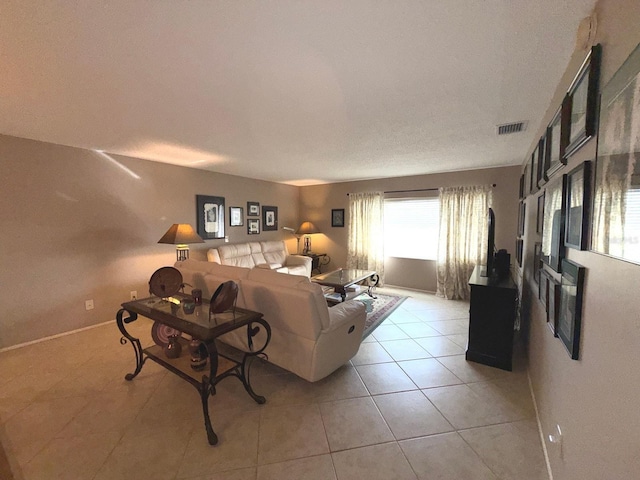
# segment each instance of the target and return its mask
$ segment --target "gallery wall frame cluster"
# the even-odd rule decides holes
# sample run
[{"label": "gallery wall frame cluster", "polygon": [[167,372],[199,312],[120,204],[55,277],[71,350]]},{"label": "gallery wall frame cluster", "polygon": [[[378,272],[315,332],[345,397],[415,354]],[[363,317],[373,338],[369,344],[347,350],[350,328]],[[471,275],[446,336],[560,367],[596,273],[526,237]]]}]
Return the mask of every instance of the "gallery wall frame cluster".
[{"label": "gallery wall frame cluster", "polygon": [[[221,239],[225,237],[225,197],[204,195],[196,195],[196,202],[197,232],[204,240],[215,239]],[[262,225],[264,231],[278,230],[278,206],[260,206],[260,202],[248,201],[246,206],[247,216],[247,234],[256,235],[261,233],[261,212],[262,214]],[[229,227],[243,227],[245,223],[244,208],[239,206],[229,206]]]},{"label": "gallery wall frame cluster", "polygon": [[[536,208],[535,232],[531,232],[527,238],[533,240],[532,272],[538,299],[544,307],[547,324],[555,337],[560,338],[571,358],[578,360],[579,351],[584,283],[587,269],[565,257],[568,249],[587,250],[589,246],[593,184],[593,161],[585,161],[569,172],[562,173],[570,157],[574,155],[597,134],[598,123],[597,119],[600,69],[602,49],[599,43],[590,49],[546,129],[543,136],[538,140],[526,161],[520,180],[520,206],[529,195],[535,200],[528,203]],[[519,222],[516,252],[523,247],[524,230]],[[524,211],[526,205],[519,207],[519,217]],[[518,257],[519,264],[522,268],[522,260]]]}]

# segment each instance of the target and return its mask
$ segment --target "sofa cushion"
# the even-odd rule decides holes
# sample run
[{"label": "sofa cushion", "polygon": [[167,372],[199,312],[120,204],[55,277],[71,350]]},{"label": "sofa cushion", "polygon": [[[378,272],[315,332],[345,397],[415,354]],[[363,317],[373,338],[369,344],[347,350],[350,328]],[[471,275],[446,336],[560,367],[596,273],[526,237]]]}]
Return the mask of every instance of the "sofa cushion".
[{"label": "sofa cushion", "polygon": [[267,242],[260,242],[262,248],[262,252],[267,263],[278,263],[285,266],[288,253],[286,245],[284,241],[269,241]]},{"label": "sofa cushion", "polygon": [[235,244],[225,245],[218,247],[218,253],[222,264],[249,268],[253,268],[255,265],[251,252],[251,248],[249,243],[244,243],[240,244]]}]

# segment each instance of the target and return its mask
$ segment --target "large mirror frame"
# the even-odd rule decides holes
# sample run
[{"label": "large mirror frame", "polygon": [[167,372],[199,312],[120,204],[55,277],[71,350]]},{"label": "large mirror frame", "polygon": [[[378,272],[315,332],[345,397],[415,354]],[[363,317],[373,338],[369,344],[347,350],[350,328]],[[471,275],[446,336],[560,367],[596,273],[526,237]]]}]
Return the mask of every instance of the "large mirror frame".
[{"label": "large mirror frame", "polygon": [[640,263],[640,45],[638,45],[602,91],[598,147],[593,194],[591,251],[600,253],[636,263]]}]

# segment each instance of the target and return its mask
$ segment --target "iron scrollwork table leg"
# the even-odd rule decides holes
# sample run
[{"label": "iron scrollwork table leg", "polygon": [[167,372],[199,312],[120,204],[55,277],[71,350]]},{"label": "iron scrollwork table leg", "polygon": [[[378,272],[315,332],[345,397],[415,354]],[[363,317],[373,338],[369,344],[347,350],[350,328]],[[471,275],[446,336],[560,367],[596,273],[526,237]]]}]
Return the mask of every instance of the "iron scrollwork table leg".
[{"label": "iron scrollwork table leg", "polygon": [[[127,373],[124,378],[129,382],[139,374],[147,358],[143,354],[143,350],[139,339],[134,337],[126,330],[125,325],[137,320],[137,314],[134,312],[130,312],[123,308],[117,312],[116,320],[118,328],[122,334],[120,341],[122,345],[126,344],[128,339],[134,350],[136,361],[136,367],[134,373]],[[123,315],[127,313],[127,318]]]}]

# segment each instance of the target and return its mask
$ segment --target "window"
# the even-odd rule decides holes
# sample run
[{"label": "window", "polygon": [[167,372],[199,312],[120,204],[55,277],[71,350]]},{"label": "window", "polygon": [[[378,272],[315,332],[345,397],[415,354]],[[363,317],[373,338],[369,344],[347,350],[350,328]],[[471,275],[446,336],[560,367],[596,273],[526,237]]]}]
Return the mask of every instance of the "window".
[{"label": "window", "polygon": [[429,197],[427,198],[393,198],[384,200],[384,243],[385,257],[391,257],[432,260],[437,260],[439,232],[439,197]]}]

